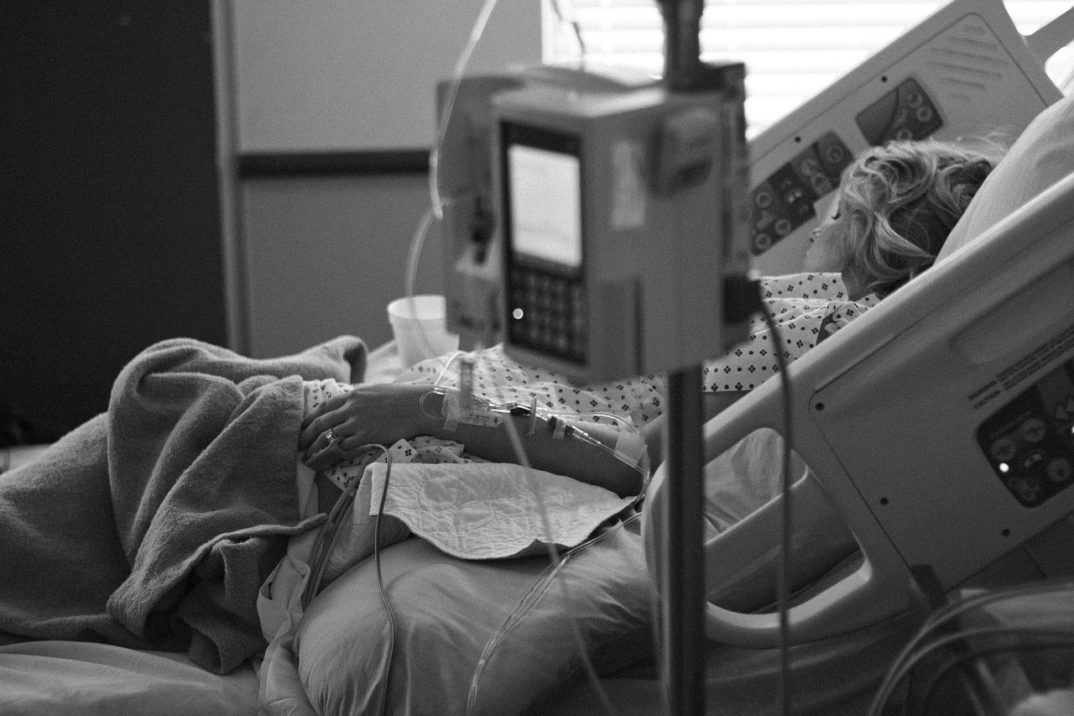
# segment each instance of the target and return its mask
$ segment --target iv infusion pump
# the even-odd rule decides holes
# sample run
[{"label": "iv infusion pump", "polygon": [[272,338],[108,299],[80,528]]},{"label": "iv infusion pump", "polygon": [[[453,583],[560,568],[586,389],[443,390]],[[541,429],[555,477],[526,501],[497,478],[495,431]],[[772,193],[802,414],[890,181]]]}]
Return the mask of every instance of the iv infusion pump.
[{"label": "iv infusion pump", "polygon": [[[694,94],[670,93],[653,82],[617,74],[540,67],[499,75],[461,78],[441,133],[440,160],[434,169],[442,196],[449,328],[462,336],[463,346],[504,340],[507,350],[585,380],[660,370],[717,355],[743,333],[735,323],[721,327],[724,279],[754,270],[767,276],[803,271],[809,234],[833,194],[842,170],[860,150],[896,138],[960,138],[1000,131],[1012,139],[1061,93],[1044,71],[1044,60],[1069,41],[1074,8],[1026,38],[1017,31],[1000,0],[953,0],[780,121],[742,145],[742,82],[727,65],[713,90]],[[667,173],[689,174],[705,166],[708,173],[671,193]],[[673,282],[691,287],[689,305],[678,304],[666,287]],[[450,83],[439,87],[440,106],[446,105]]]},{"label": "iv infusion pump", "polygon": [[744,277],[750,265],[745,218],[746,152],[743,109],[743,68],[739,63],[705,67],[706,86],[696,91],[674,91],[653,82],[631,84],[615,78],[545,67],[520,78],[464,78],[443,141],[440,183],[445,196],[445,228],[453,261],[447,281],[449,328],[463,335],[491,328],[487,316],[493,314],[507,353],[519,361],[546,366],[577,382],[589,382],[678,369],[718,355],[743,337],[745,321],[725,323],[725,278]]},{"label": "iv infusion pump", "polygon": [[674,93],[659,85],[624,93],[585,95],[540,86],[495,97],[494,147],[500,152],[496,164],[504,246],[504,349],[522,362],[539,362],[577,380],[606,379],[679,368],[721,354],[733,337],[723,335],[723,277],[729,269],[744,273],[748,267],[742,225],[745,144],[742,118],[742,66],[720,67],[714,91]]}]

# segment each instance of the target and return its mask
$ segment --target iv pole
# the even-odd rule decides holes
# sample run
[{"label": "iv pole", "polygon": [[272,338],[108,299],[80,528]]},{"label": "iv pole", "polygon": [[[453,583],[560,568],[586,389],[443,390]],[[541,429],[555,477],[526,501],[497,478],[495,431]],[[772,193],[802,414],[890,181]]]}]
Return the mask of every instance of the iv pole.
[{"label": "iv pole", "polygon": [[667,460],[668,470],[662,527],[665,531],[664,583],[660,585],[663,627],[661,661],[665,698],[671,715],[705,714],[705,697],[701,675],[705,651],[704,588],[702,537],[703,469],[701,367],[696,366],[672,372],[668,378]]},{"label": "iv pole", "polygon": [[[660,585],[663,632],[662,636],[661,669],[666,701],[670,715],[699,715],[705,713],[705,695],[701,676],[705,653],[703,547],[703,485],[704,453],[702,437],[703,421],[701,365],[673,371],[668,378],[668,420],[666,424],[668,476],[662,526],[665,531],[664,582]],[[665,82],[671,91],[689,91],[696,88],[700,71],[700,19],[704,9],[703,0],[658,0],[665,25]]]}]

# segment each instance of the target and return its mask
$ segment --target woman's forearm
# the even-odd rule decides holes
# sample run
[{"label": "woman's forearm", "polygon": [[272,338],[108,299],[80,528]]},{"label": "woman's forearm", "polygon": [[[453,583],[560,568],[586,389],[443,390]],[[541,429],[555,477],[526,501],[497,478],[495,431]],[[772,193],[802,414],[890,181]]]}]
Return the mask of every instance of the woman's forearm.
[{"label": "woman's forearm", "polygon": [[[609,425],[588,423],[580,427],[588,437],[600,442],[603,448],[578,438],[558,434],[545,419],[532,420],[528,415],[503,415],[503,421],[512,420],[530,467],[570,477],[611,490],[621,496],[639,494],[644,482],[643,467],[639,469],[629,464],[633,454],[644,464],[641,452],[645,448],[639,443],[629,451],[623,450],[624,460],[617,458],[614,453],[620,442],[619,430]],[[506,425],[482,426],[462,422],[452,425],[439,418],[429,418],[425,427],[425,434],[462,443],[471,454],[493,461],[519,463],[520,459]],[[427,397],[426,407],[439,411],[444,397],[439,394]]]},{"label": "woman's forearm", "polygon": [[[461,443],[473,455],[497,462],[521,462],[506,426],[479,426],[460,421],[446,422],[443,413],[444,395],[427,386],[416,384],[372,384],[358,386],[353,390],[331,398],[304,422],[300,443],[306,463],[315,469],[326,469],[351,455],[365,444],[390,444],[399,439],[428,435]],[[615,456],[615,447],[624,445],[619,431],[610,425],[586,423],[583,428],[587,435],[601,444],[596,446],[551,430],[547,421],[540,419],[534,422],[528,416],[497,416],[513,421],[530,466],[607,488],[623,496],[636,494],[642,489],[645,474]],[[645,467],[643,444],[636,440],[630,447]]]}]

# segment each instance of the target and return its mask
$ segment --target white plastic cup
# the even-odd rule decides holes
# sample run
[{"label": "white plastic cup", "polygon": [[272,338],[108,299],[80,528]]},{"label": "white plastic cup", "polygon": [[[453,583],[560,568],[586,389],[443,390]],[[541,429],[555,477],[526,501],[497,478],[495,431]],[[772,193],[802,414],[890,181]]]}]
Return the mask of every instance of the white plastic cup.
[{"label": "white plastic cup", "polygon": [[441,295],[417,295],[412,297],[404,297],[391,301],[387,306],[388,317],[404,368],[408,368],[423,360],[458,350],[459,335],[448,332],[446,326],[446,304],[445,297]]}]

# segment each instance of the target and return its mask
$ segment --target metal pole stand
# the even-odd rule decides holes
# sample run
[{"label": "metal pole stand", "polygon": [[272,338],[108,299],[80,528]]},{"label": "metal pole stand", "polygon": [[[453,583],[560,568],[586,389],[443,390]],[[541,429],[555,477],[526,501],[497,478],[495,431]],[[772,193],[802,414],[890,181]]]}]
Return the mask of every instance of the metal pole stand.
[{"label": "metal pole stand", "polygon": [[665,486],[666,496],[661,524],[665,531],[664,582],[660,585],[662,618],[662,681],[670,715],[699,715],[705,712],[704,682],[702,678],[706,646],[704,621],[703,512],[703,487],[704,451],[702,433],[704,418],[702,401],[701,366],[671,372],[668,377],[668,413],[666,442],[668,475]]}]

